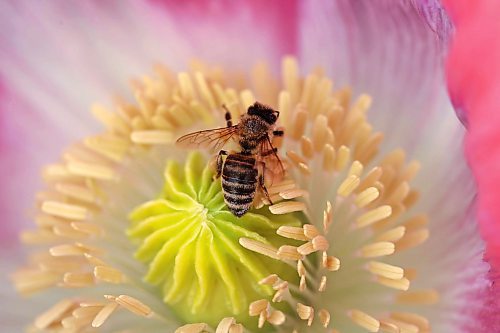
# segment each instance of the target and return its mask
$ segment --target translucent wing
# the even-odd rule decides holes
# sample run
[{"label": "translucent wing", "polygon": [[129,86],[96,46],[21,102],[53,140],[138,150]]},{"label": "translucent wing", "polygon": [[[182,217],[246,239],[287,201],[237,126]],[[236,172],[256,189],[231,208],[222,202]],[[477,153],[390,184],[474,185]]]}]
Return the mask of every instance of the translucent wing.
[{"label": "translucent wing", "polygon": [[267,170],[271,172],[279,178],[284,177],[285,169],[282,162],[277,153],[277,149],[273,145],[268,135],[266,139],[262,140],[259,149],[259,154],[262,160],[265,164]]},{"label": "translucent wing", "polygon": [[237,124],[233,126],[199,131],[187,134],[179,138],[176,143],[183,147],[189,148],[193,148],[204,147],[209,148],[213,151],[217,151],[221,149],[230,139],[237,135],[238,128]]}]

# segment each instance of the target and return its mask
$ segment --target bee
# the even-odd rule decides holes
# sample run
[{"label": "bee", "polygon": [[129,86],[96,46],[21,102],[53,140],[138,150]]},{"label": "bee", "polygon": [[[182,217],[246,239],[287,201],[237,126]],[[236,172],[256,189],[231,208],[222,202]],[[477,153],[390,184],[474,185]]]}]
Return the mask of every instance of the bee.
[{"label": "bee", "polygon": [[[277,165],[279,176],[283,176],[284,172],[283,164],[277,154],[277,148],[273,146],[272,141],[273,136],[284,136],[284,131],[274,129],[280,113],[268,106],[256,102],[247,109],[247,113],[242,115],[238,124],[233,125],[231,115],[228,109],[223,105],[225,112],[226,127],[199,131],[182,136],[176,142],[182,146],[194,147],[207,146],[218,152],[216,159],[216,179],[222,176],[222,186],[225,204],[236,217],[242,216],[251,208],[258,185],[268,200],[272,204],[265,182],[264,176],[266,169],[266,163]],[[240,150],[229,152],[222,149],[231,139],[237,140]],[[222,156],[226,156],[225,161]]]}]

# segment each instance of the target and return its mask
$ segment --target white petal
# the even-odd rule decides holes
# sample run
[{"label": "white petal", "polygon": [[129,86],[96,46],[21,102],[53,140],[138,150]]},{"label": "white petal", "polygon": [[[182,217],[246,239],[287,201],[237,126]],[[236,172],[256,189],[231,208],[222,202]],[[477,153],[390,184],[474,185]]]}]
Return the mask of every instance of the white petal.
[{"label": "white petal", "polygon": [[408,2],[336,1],[322,7],[312,2],[305,4],[301,44],[301,58],[308,66],[323,65],[340,86],[350,84],[356,93],[365,92],[372,95],[374,103],[368,114],[376,130],[384,132],[383,152],[399,147],[405,148],[408,159],[415,159],[421,162],[422,168],[417,178],[412,183],[421,193],[421,199],[411,212],[429,212],[431,238],[423,245],[402,255],[400,263],[410,263],[420,272],[412,287],[418,288],[437,288],[441,294],[441,301],[436,312],[431,306],[426,314],[433,323],[433,332],[456,332],[483,301],[473,297],[489,285],[486,276],[489,267],[482,260],[484,244],[478,233],[473,205],[476,191],[462,151],[463,128],[456,118],[445,89],[442,64],[443,40],[419,14],[418,10]]}]

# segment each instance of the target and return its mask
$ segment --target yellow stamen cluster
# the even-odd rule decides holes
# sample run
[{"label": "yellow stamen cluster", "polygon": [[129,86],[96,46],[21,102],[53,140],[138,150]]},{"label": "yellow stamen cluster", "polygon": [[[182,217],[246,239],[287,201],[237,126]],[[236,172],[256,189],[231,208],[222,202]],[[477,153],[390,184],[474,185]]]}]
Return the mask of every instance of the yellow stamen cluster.
[{"label": "yellow stamen cluster", "polygon": [[[277,252],[281,260],[297,262],[297,271],[300,278],[298,293],[302,299],[310,299],[310,305],[295,301],[296,297],[288,300],[297,310],[297,316],[309,326],[313,325],[315,309],[311,304],[327,304],[343,291],[338,287],[329,288],[330,280],[333,286],[347,285],[350,278],[347,274],[357,267],[366,272],[359,287],[375,283],[396,290],[393,296],[395,305],[435,303],[438,297],[434,290],[419,290],[409,291],[411,281],[415,275],[415,270],[385,262],[384,258],[391,263],[391,256],[424,243],[429,236],[426,215],[411,215],[409,211],[418,197],[418,192],[408,185],[420,167],[417,162],[405,163],[405,153],[401,150],[395,150],[383,156],[378,156],[382,133],[373,133],[365,114],[371,103],[370,96],[362,95],[352,103],[349,89],[331,92],[331,82],[320,74],[311,74],[305,80],[299,79],[296,63],[289,59],[284,62],[284,89],[280,92],[278,108],[285,113],[285,126],[290,139],[284,146],[290,167],[289,172],[302,190],[309,194],[302,200],[306,205],[305,211],[311,224],[304,224],[302,228],[282,227],[277,232],[280,236],[305,242],[298,246],[283,245]],[[430,328],[425,318],[413,313],[405,313],[404,320],[397,320],[398,312],[385,313],[379,310],[371,315],[364,308],[360,297],[360,308],[347,308],[342,311],[335,310],[334,317],[339,318],[339,324],[346,316],[355,324],[370,332],[387,331],[425,331]],[[331,315],[327,309],[320,309],[321,326],[328,327]],[[325,301],[317,301],[323,293]],[[290,324],[299,330],[300,324]],[[337,296],[337,303],[342,303],[341,298]],[[336,253],[339,258],[328,254]],[[330,276],[330,271],[338,271]],[[341,325],[343,329],[351,326]],[[340,269],[340,260],[344,269]]]},{"label": "yellow stamen cluster", "polygon": [[[440,297],[435,290],[412,290],[411,283],[417,273],[413,268],[403,266],[394,259],[404,250],[416,247],[429,237],[426,215],[414,215],[410,210],[418,198],[418,192],[409,186],[419,167],[417,162],[406,163],[405,151],[399,150],[379,155],[383,135],[373,131],[365,116],[371,102],[370,96],[362,95],[353,101],[348,87],[334,92],[332,82],[318,71],[302,79],[295,61],[288,57],[283,63],[282,83],[275,81],[265,66],[258,66],[252,74],[252,90],[241,86],[242,75],[223,76],[220,71],[211,71],[197,64],[193,72],[176,74],[158,66],[155,76],[134,83],[135,104],[117,100],[114,112],[97,105],[91,111],[107,127],[104,133],[88,138],[67,149],[61,162],[47,167],[43,175],[48,186],[37,197],[36,230],[24,232],[21,237],[25,243],[45,246],[33,254],[27,265],[15,274],[14,281],[20,293],[29,294],[55,287],[94,289],[92,296],[65,298],[35,320],[34,330],[76,331],[104,325],[112,313],[121,308],[148,320],[158,320],[166,325],[169,311],[163,303],[158,304],[140,279],[146,269],[132,259],[135,249],[125,234],[128,224],[126,217],[135,206],[155,198],[161,190],[161,177],[166,159],[185,157],[173,144],[176,138],[192,130],[212,128],[223,124],[222,104],[227,105],[235,120],[255,101],[266,103],[280,111],[280,121],[285,131],[285,138],[279,144],[289,178],[268,187],[274,204],[268,207],[273,215],[302,211],[308,220],[299,226],[284,225],[275,230],[283,245],[277,246],[247,237],[238,238],[241,249],[271,258],[296,269],[295,279],[271,274],[259,282],[274,291],[269,298],[250,300],[249,313],[258,327],[286,332],[353,332],[360,329],[371,332],[428,332],[431,324],[417,312],[418,306],[435,303]],[[217,318],[218,326],[194,322],[180,323],[177,332],[242,332],[244,327],[231,317]],[[129,288],[136,288],[138,297],[127,296]],[[266,203],[261,196],[254,204],[257,209]],[[363,300],[370,298],[371,289],[376,294],[369,304]],[[156,183],[151,190],[142,185]]]}]

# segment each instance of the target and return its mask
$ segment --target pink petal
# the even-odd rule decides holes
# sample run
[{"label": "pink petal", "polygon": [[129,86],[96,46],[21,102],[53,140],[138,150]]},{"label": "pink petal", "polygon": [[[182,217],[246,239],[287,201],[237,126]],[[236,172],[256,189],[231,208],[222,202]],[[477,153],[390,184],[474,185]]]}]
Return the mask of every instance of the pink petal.
[{"label": "pink petal", "polygon": [[476,327],[475,332],[500,332],[500,288],[498,284],[500,268],[500,191],[500,115],[499,111],[500,85],[500,46],[498,42],[498,34],[500,30],[500,3],[496,1],[445,1],[456,26],[456,33],[447,63],[447,70],[449,89],[457,109],[467,121],[469,131],[466,137],[466,153],[478,185],[478,215],[482,234],[487,242],[486,259],[493,265],[490,277],[493,282],[490,289],[483,294],[489,299],[479,316],[482,321],[481,331]]},{"label": "pink petal", "polygon": [[448,60],[448,70],[449,88],[457,107],[466,114],[469,130],[466,143],[468,157],[478,183],[479,191],[479,208],[480,220],[484,236],[490,243],[490,258],[495,260],[500,266],[500,197],[500,137],[500,114],[498,110],[500,106],[499,100],[500,94],[500,46],[498,42],[498,34],[500,30],[500,3],[493,1],[480,2],[472,4],[467,1],[449,1],[450,10],[456,22],[456,36]]},{"label": "pink petal", "polygon": [[61,150],[75,140],[98,131],[97,122],[93,120],[88,109],[96,101],[106,102],[115,93],[128,94],[127,86],[129,78],[150,72],[154,63],[160,62],[177,70],[184,69],[193,57],[225,66],[245,70],[259,60],[266,60],[276,66],[285,52],[293,52],[295,48],[296,6],[294,1],[276,1],[270,6],[264,1],[235,3],[231,1],[173,2],[158,3],[154,1],[34,1],[21,0],[0,3],[0,77],[5,88],[0,99],[1,123],[0,145],[2,156],[0,197],[2,202],[0,239],[13,239],[14,230],[25,226],[33,218],[30,214],[35,191],[40,188],[39,174],[42,166],[57,160]]},{"label": "pink petal", "polygon": [[[297,46],[297,33],[298,5],[297,1],[279,0],[274,1],[262,0],[254,0],[243,2],[239,2],[228,0],[189,0],[180,2],[175,0],[150,0],[170,14],[178,27],[182,29],[179,33],[187,37],[188,41],[201,53],[206,53],[206,49],[213,49],[218,55],[218,60],[225,59],[231,63],[235,61],[241,63],[241,58],[235,56],[234,51],[254,53],[256,48],[262,47],[262,37],[269,38],[273,44],[268,46],[278,55],[295,54]],[[276,69],[279,65],[282,57],[275,57],[272,64]],[[243,42],[241,50],[230,49],[231,44],[237,44]],[[233,20],[237,20],[238,28],[230,27]],[[220,43],[218,39],[224,39]]]}]

